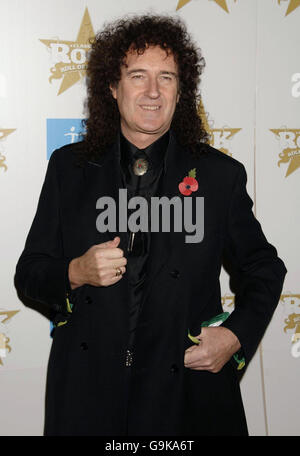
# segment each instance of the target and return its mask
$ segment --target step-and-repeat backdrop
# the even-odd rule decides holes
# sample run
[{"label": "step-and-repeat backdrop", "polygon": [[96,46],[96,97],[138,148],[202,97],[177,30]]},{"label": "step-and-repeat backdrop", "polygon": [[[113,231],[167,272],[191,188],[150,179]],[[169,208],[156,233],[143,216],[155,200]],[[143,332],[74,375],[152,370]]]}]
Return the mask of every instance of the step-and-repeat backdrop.
[{"label": "step-and-repeat backdrop", "polygon": [[[26,0],[0,0],[0,183],[1,195],[0,278],[0,435],[41,435],[43,428],[44,400],[46,369],[51,342],[48,319],[19,302],[13,283],[15,267],[34,215],[48,160],[53,150],[63,144],[75,142],[80,138],[81,121],[85,116],[84,103],[86,96],[85,73],[89,40],[106,22],[126,14],[150,12],[178,15],[185,20],[192,35],[202,49],[207,64],[201,85],[203,108],[201,112],[214,147],[242,162],[248,173],[248,191],[254,202],[254,211],[269,241],[275,245],[288,270],[283,290],[277,309],[257,352],[241,381],[242,394],[251,435],[300,435],[299,409],[300,405],[300,321],[299,246],[300,134],[300,73],[299,54],[300,0],[63,0]],[[234,310],[234,300],[226,273],[222,270],[221,281],[224,310]]]}]

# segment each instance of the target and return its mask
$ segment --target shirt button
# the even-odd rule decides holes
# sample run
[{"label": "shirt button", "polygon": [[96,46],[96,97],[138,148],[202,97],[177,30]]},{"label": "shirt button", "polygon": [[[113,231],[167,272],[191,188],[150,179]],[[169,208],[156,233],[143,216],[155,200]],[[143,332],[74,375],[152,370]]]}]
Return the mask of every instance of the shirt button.
[{"label": "shirt button", "polygon": [[170,272],[171,277],[175,279],[176,279],[180,276],[180,272],[178,270],[174,269],[174,270]]},{"label": "shirt button", "polygon": [[88,348],[88,344],[86,342],[82,342],[80,346],[81,349],[83,350],[87,350]]},{"label": "shirt button", "polygon": [[92,298],[90,296],[86,296],[85,301],[86,304],[91,304],[92,302]]},{"label": "shirt button", "polygon": [[170,369],[171,373],[173,373],[173,374],[178,372],[179,369],[177,365],[175,364],[173,364]]}]

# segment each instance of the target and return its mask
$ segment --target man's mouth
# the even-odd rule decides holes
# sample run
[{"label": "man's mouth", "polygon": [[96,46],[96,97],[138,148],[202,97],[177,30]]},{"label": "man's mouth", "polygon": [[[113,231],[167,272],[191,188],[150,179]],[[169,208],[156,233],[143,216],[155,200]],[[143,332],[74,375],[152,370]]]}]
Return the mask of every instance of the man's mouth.
[{"label": "man's mouth", "polygon": [[156,111],[160,109],[161,107],[162,106],[152,105],[140,105],[141,108],[145,110],[154,111]]}]

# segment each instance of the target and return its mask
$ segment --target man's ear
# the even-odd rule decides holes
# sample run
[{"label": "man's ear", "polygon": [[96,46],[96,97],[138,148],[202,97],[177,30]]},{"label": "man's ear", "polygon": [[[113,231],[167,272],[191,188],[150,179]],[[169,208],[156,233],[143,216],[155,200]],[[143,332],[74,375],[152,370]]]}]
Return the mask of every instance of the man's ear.
[{"label": "man's ear", "polygon": [[109,87],[111,92],[114,99],[117,99],[117,87],[112,85],[111,83]]}]

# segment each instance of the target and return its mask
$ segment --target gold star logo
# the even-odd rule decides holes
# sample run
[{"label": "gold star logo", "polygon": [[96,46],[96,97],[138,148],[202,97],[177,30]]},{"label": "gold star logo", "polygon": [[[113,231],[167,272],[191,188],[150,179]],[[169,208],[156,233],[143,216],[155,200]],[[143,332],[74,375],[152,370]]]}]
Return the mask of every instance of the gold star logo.
[{"label": "gold star logo", "polygon": [[[227,1],[225,0],[212,0],[224,10],[228,13],[229,13],[228,7],[227,5]],[[179,0],[177,6],[176,11],[183,7],[184,6],[192,0]],[[236,3],[237,0],[235,0]]]},{"label": "gold star logo", "polygon": [[14,132],[16,130],[14,129],[0,129],[0,140],[4,139],[6,137],[10,134]]},{"label": "gold star logo", "polygon": [[[16,130],[17,129],[0,129],[0,140],[4,139],[5,138]],[[6,158],[1,152],[1,148],[0,150],[0,168],[4,168],[4,171],[7,171],[7,166],[5,163]]]},{"label": "gold star logo", "polygon": [[15,315],[20,311],[18,310],[9,311],[5,310],[3,311],[4,310],[0,311],[0,322],[2,323],[6,323],[8,321]]},{"label": "gold star logo", "polygon": [[300,6],[300,0],[290,0],[290,2],[288,6],[288,8],[286,12],[286,16],[292,12],[297,8]]},{"label": "gold star logo", "polygon": [[283,329],[285,333],[290,330],[294,330],[292,336],[291,340],[292,344],[299,343],[300,337],[300,314],[298,308],[300,308],[300,293],[295,293],[287,292],[280,295],[280,301],[283,305],[283,309],[286,317],[284,320],[285,325]]},{"label": "gold star logo", "polygon": [[[4,332],[0,332],[0,365],[4,365],[3,364],[2,358],[6,357],[7,353],[11,352],[11,348],[9,344],[10,340]],[[0,321],[1,325],[6,323],[8,321],[15,315],[19,312],[19,310],[15,310],[11,311],[4,310],[0,311]]]},{"label": "gold star logo", "polygon": [[204,127],[206,131],[210,137],[209,144],[227,155],[232,156],[232,153],[230,153],[228,145],[228,141],[232,139],[233,136],[241,130],[241,128],[231,128],[227,127],[217,128],[211,128],[208,122],[207,117],[202,101],[199,102],[198,109],[198,114],[202,121]]},{"label": "gold star logo", "polygon": [[216,4],[217,3],[223,10],[225,10],[228,14],[229,12],[227,5],[226,0],[214,0]]},{"label": "gold star logo", "polygon": [[[291,13],[297,8],[300,6],[300,0],[290,0],[289,3],[285,16],[289,15]],[[280,5],[280,4],[283,0],[278,0],[278,4]],[[285,1],[287,0],[284,0]]]},{"label": "gold star logo", "polygon": [[226,293],[225,295],[221,297],[221,302],[224,313],[226,311],[230,311],[234,310],[235,302],[235,296],[230,294],[228,294]]},{"label": "gold star logo", "polygon": [[183,7],[184,6],[192,0],[179,0],[176,8],[176,11]]},{"label": "gold star logo", "polygon": [[283,163],[289,163],[289,165],[285,177],[286,177],[293,173],[296,169],[300,167],[300,129],[287,129],[286,127],[281,129],[270,129],[276,136],[279,141],[279,145],[282,151],[279,154],[280,159],[278,162],[278,167]]},{"label": "gold star logo", "polygon": [[40,40],[50,50],[52,59],[55,64],[50,70],[52,74],[49,78],[49,83],[54,79],[62,79],[58,94],[59,95],[79,81],[85,76],[87,65],[87,53],[91,47],[90,39],[94,37],[94,33],[88,9],[86,7],[76,41],[41,39]]}]

